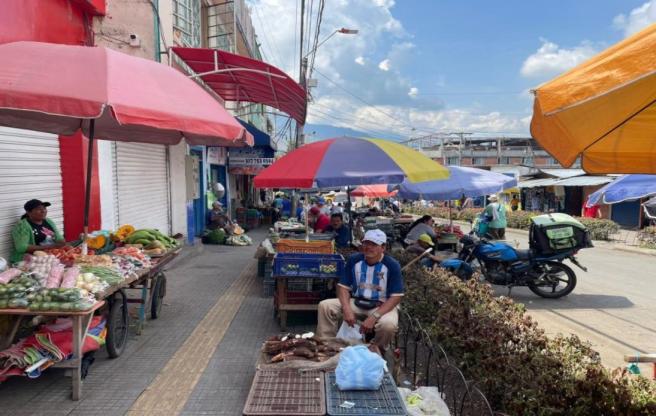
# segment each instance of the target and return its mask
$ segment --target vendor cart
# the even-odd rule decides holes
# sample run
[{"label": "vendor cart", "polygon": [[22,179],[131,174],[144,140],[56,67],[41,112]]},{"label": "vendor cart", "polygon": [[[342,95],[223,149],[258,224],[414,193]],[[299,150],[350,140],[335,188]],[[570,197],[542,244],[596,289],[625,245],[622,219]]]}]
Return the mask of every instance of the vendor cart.
[{"label": "vendor cart", "polygon": [[[159,317],[166,292],[166,277],[163,268],[174,259],[181,250],[180,248],[169,251],[160,257],[152,259],[152,267],[140,270],[137,274],[126,279],[118,285],[109,288],[99,297],[106,299],[106,306],[103,311],[107,317],[107,329],[106,348],[110,358],[115,358],[121,355],[127,341],[130,321],[128,303],[135,303],[139,305],[137,311],[136,334],[140,335],[145,324],[147,311],[149,311],[151,320]],[[126,292],[130,289],[141,290],[140,298],[129,298]]]}]

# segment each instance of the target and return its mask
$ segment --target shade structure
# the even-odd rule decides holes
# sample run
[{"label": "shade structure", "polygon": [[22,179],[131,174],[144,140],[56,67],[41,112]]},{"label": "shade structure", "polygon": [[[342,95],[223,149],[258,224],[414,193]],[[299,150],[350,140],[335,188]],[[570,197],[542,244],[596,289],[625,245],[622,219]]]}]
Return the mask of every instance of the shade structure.
[{"label": "shade structure", "polygon": [[397,191],[394,190],[388,191],[388,185],[361,185],[356,188],[352,191],[350,193],[351,196],[360,197],[373,197],[388,198],[396,195]]},{"label": "shade structure", "polygon": [[258,103],[278,109],[288,114],[299,123],[304,124],[306,116],[306,107],[307,95],[303,87],[281,70],[262,61],[216,49],[179,47],[172,47],[173,52],[181,58],[189,67],[195,71],[204,82],[225,100]]},{"label": "shade structure", "polygon": [[79,128],[89,137],[91,120],[95,120],[95,138],[113,140],[167,144],[177,144],[184,137],[191,144],[232,146],[252,143],[252,137],[220,103],[193,81],[177,70],[156,62],[128,55],[106,48],[30,42],[15,42],[0,46],[0,125],[72,136]]},{"label": "shade structure", "polygon": [[411,183],[406,181],[396,187],[390,187],[390,189],[399,189],[397,197],[414,200],[424,199],[429,200],[454,200],[463,197],[476,197],[484,195],[497,193],[517,185],[517,180],[513,177],[499,173],[475,168],[454,166],[447,166],[450,173],[449,179],[438,181],[431,181],[415,183]]},{"label": "shade structure", "polygon": [[612,204],[644,198],[652,195],[656,195],[656,175],[631,174],[622,176],[591,194],[589,196],[586,202],[586,206],[593,206],[601,203],[608,204]]},{"label": "shade structure", "polygon": [[583,169],[590,173],[656,173],[656,23],[609,48],[582,64],[537,88],[534,92],[535,96],[531,132],[534,138],[563,165],[569,167],[580,155]]},{"label": "shade structure", "polygon": [[253,181],[256,188],[323,188],[377,184],[398,184],[407,178],[410,182],[444,179],[448,177],[448,170],[441,165],[418,152],[405,146],[387,140],[366,138],[339,137],[307,144],[289,153],[262,171]]}]

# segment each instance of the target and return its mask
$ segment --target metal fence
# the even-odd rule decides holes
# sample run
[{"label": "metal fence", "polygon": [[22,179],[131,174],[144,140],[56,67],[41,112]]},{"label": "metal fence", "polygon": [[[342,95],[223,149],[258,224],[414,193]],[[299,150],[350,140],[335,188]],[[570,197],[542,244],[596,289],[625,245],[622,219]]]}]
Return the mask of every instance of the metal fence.
[{"label": "metal fence", "polygon": [[434,386],[438,388],[450,411],[452,416],[499,416],[503,414],[493,411],[484,394],[478,389],[473,381],[468,381],[439,344],[433,341],[427,331],[420,325],[419,321],[413,318],[404,311],[400,311],[399,322],[399,329],[396,340],[396,347],[401,350],[400,364],[405,374],[413,386]]}]

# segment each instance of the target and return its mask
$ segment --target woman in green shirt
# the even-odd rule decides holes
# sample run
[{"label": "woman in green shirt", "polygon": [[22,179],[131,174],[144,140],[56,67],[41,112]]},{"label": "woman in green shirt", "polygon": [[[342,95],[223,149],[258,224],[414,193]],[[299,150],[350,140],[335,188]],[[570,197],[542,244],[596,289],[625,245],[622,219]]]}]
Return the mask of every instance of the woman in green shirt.
[{"label": "woman in green shirt", "polygon": [[54,222],[47,218],[47,208],[52,204],[35,199],[33,199],[24,204],[25,213],[14,227],[12,231],[13,247],[10,261],[13,263],[20,262],[25,254],[40,250],[61,247],[65,245],[65,240],[57,228]]},{"label": "woman in green shirt", "polygon": [[501,240],[505,239],[505,228],[507,227],[506,214],[506,210],[504,206],[498,202],[498,197],[495,195],[490,195],[487,199],[491,202],[485,207],[484,213],[490,220],[488,224],[488,229],[487,233],[492,239]]}]

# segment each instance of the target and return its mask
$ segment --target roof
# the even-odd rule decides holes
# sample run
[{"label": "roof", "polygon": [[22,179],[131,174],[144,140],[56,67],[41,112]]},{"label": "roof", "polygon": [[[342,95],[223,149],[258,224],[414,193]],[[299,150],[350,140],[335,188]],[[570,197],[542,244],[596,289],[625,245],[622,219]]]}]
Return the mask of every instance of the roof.
[{"label": "roof", "polygon": [[206,84],[226,101],[250,102],[262,104],[275,108],[288,114],[302,125],[306,120],[307,94],[301,86],[280,69],[261,61],[221,50],[202,48],[173,47],[172,49],[196,74]]},{"label": "roof", "polygon": [[539,187],[552,186],[560,180],[557,178],[543,178],[541,179],[534,179],[523,181],[518,183],[517,187],[522,188],[528,188]]},{"label": "roof", "polygon": [[543,173],[552,176],[560,178],[567,178],[586,175],[585,171],[581,169],[572,169],[556,168],[551,169],[538,169]]},{"label": "roof", "polygon": [[577,177],[573,177],[561,180],[556,183],[557,186],[579,186],[577,187],[586,186],[592,186],[603,185],[608,183],[613,182],[614,178],[609,177],[605,176],[579,176]]},{"label": "roof", "polygon": [[254,139],[254,146],[259,147],[270,147],[273,151],[277,151],[277,146],[275,142],[271,140],[270,135],[260,130],[253,125],[247,122],[240,119],[237,119],[240,124],[245,127],[247,131],[253,135]]}]

